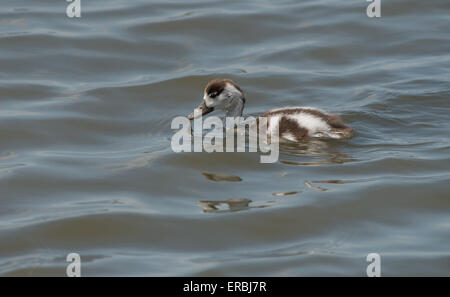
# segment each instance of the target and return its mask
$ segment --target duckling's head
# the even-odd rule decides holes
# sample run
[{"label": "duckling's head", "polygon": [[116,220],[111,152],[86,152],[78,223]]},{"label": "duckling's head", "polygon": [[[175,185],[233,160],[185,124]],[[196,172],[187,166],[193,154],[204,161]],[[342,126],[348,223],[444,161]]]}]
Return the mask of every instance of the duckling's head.
[{"label": "duckling's head", "polygon": [[242,115],[242,111],[245,103],[245,97],[240,87],[235,84],[231,79],[216,79],[209,82],[206,86],[204,92],[204,96],[201,103],[197,108],[200,112],[195,113],[195,111],[187,117],[191,120],[201,115],[205,115],[215,110],[222,110],[227,111],[227,115],[234,116],[238,116]]}]

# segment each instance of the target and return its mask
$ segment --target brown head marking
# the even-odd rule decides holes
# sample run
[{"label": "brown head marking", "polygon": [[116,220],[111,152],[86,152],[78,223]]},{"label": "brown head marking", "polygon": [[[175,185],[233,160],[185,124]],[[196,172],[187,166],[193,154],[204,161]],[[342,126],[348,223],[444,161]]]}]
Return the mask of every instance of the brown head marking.
[{"label": "brown head marking", "polygon": [[232,85],[242,93],[242,91],[239,86],[236,85],[232,80],[228,79],[214,79],[207,84],[205,88],[205,92],[209,97],[213,98],[221,94],[221,93],[225,88],[227,84],[231,84]]}]

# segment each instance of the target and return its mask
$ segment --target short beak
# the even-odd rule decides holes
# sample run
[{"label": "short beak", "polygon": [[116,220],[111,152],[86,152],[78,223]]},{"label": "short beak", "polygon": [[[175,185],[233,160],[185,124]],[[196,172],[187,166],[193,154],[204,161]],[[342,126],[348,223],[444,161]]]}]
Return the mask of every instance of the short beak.
[{"label": "short beak", "polygon": [[215,109],[212,107],[207,107],[205,101],[203,100],[201,104],[195,109],[193,113],[191,113],[188,117],[189,120],[192,120],[200,116],[206,115],[207,114],[213,111]]}]

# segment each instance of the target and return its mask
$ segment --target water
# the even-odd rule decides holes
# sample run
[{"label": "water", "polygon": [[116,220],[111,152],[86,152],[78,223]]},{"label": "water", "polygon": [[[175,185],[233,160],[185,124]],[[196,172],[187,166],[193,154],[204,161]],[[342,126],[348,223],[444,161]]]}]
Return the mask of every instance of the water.
[{"label": "water", "polygon": [[[372,20],[365,15],[368,2],[362,0],[258,1],[139,1],[111,0],[81,1],[82,18],[70,20],[65,14],[67,1],[2,0],[0,22],[0,276],[65,276],[67,253],[80,253],[83,275],[214,276],[366,276],[367,254],[380,253],[383,276],[416,275],[450,275],[450,142],[449,138],[450,120],[450,1],[382,0],[382,18]],[[199,103],[205,83],[218,76],[234,79],[245,91],[247,99],[245,114],[258,114],[274,107],[293,105],[317,106],[340,115],[358,133],[349,141],[313,141],[283,148],[279,163],[261,164],[256,153],[173,153],[170,147],[172,117],[189,114]]]}]

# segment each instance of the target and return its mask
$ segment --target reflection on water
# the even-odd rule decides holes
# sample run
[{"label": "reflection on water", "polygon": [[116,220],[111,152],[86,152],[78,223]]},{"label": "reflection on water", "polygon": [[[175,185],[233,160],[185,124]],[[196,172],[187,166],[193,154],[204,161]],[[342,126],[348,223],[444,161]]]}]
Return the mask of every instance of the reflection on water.
[{"label": "reflection on water", "polygon": [[205,172],[201,174],[203,175],[209,180],[219,182],[225,181],[230,182],[239,182],[243,180],[238,176],[231,175],[227,174],[223,174],[207,173]]},{"label": "reflection on water", "polygon": [[305,180],[304,185],[313,190],[320,191],[326,191],[329,189],[325,188],[319,186],[315,186],[310,183],[306,181]]},{"label": "reflection on water", "polygon": [[[230,212],[234,212],[238,211],[247,210],[251,208],[249,205],[253,200],[237,198],[234,198],[226,200],[208,201],[204,200],[198,201],[198,205],[203,208],[203,212],[213,212],[217,213]],[[258,206],[261,207],[263,206]]]},{"label": "reflection on water", "polygon": [[301,191],[291,191],[289,192],[280,192],[272,193],[273,196],[279,197],[284,196],[293,195],[301,193]]},{"label": "reflection on water", "polygon": [[[309,139],[306,141],[297,143],[293,142],[284,142],[280,143],[280,157],[290,157],[291,160],[284,159],[279,162],[287,165],[308,166],[316,166],[332,164],[341,164],[354,161],[356,161],[346,153],[339,152],[339,142],[331,140]],[[300,161],[297,159],[307,157],[309,159],[314,156],[315,161]]]},{"label": "reflection on water", "polygon": [[337,184],[341,184],[348,183],[347,181],[339,180],[335,180],[331,179],[333,180],[321,180],[311,181],[314,183],[320,183]]},{"label": "reflection on water", "polygon": [[272,204],[277,203],[277,201],[271,200],[259,205],[250,205],[250,203],[254,203],[252,200],[244,198],[232,198],[227,200],[201,200],[197,202],[197,205],[201,207],[204,213],[224,213],[235,212],[253,209],[257,209],[269,207]]}]

